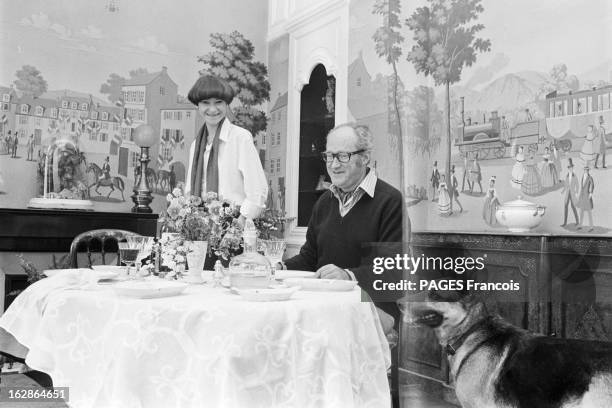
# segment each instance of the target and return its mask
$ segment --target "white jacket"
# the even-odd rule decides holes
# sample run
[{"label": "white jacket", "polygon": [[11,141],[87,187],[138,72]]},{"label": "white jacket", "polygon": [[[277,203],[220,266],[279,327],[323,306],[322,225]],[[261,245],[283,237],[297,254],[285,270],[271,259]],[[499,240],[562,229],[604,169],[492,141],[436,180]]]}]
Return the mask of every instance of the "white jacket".
[{"label": "white jacket", "polygon": [[[247,129],[232,124],[227,118],[223,121],[219,136],[219,150],[218,154],[219,176],[219,196],[232,201],[236,204],[241,206],[241,214],[252,219],[260,215],[265,208],[268,192],[268,185],[259,156],[255,147],[251,133]],[[191,184],[191,175],[196,139],[190,145],[188,168],[186,180],[186,194],[190,194]]]}]

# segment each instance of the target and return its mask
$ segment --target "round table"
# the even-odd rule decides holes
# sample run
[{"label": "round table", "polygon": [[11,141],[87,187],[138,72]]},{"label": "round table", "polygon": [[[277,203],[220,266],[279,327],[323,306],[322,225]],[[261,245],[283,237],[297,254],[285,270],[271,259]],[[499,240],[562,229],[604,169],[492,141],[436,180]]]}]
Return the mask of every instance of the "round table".
[{"label": "round table", "polygon": [[69,386],[71,407],[79,407],[385,407],[390,406],[387,370],[390,365],[390,352],[373,303],[362,302],[359,288],[349,292],[298,292],[287,302],[249,302],[225,289],[193,284],[180,296],[153,299],[136,299],[117,296],[110,286],[99,285],[89,290],[54,285],[54,277],[37,282],[22,293],[0,319],[0,325],[30,350],[25,361],[33,368],[46,372],[52,377],[54,386]]}]

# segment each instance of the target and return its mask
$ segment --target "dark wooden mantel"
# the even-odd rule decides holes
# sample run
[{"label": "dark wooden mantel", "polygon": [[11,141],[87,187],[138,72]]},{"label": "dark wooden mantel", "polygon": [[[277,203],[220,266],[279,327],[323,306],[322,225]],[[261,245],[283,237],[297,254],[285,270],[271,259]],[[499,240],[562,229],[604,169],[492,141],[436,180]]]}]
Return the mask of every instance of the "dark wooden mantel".
[{"label": "dark wooden mantel", "polygon": [[156,236],[158,214],[125,213],[66,210],[20,209],[0,209],[0,251],[39,252],[68,252],[73,238],[80,233],[85,231],[102,228],[114,228],[127,230],[150,236]]}]

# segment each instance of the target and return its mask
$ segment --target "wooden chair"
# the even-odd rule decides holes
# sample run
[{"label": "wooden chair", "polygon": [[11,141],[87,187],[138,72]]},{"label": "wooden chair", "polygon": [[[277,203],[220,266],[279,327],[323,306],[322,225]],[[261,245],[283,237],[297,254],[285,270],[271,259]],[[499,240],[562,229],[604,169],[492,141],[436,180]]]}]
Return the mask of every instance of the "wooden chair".
[{"label": "wooden chair", "polygon": [[[69,254],[71,267],[78,268],[78,252],[84,248],[87,253],[88,266],[92,266],[92,251],[101,253],[102,264],[106,264],[106,253],[111,252],[118,253],[118,242],[125,240],[127,236],[135,235],[139,237],[139,234],[129,231],[117,229],[97,229],[82,233],[75,237],[72,241]],[[117,265],[121,264],[117,255]]]}]

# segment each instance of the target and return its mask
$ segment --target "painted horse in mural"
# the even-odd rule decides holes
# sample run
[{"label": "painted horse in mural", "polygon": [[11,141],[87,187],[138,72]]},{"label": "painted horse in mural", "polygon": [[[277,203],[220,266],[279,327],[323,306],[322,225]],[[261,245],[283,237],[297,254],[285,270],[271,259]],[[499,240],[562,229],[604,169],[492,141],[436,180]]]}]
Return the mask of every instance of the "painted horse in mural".
[{"label": "painted horse in mural", "polygon": [[111,196],[109,195],[117,189],[120,191],[123,201],[125,201],[124,195],[123,193],[125,186],[123,179],[121,177],[117,176],[105,178],[101,178],[103,171],[98,165],[94,163],[90,163],[87,167],[86,174],[93,173],[95,179],[93,183],[88,186],[88,190],[95,186],[95,190],[98,195],[102,195],[98,190],[99,186],[105,187],[109,187],[111,189],[107,195],[107,198]]},{"label": "painted horse in mural", "polygon": [[171,171],[163,170],[158,170],[158,186],[161,191],[166,192],[171,192],[175,186],[175,179],[174,175]]}]

